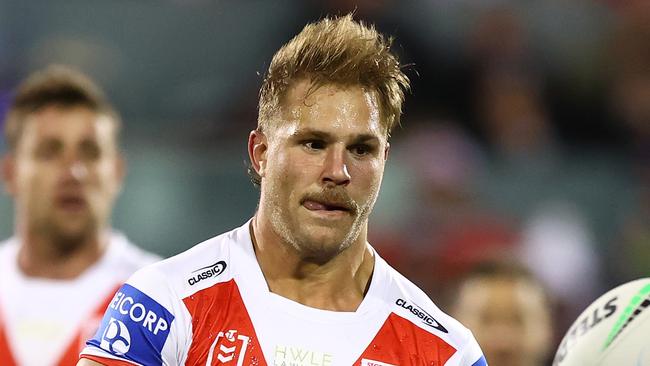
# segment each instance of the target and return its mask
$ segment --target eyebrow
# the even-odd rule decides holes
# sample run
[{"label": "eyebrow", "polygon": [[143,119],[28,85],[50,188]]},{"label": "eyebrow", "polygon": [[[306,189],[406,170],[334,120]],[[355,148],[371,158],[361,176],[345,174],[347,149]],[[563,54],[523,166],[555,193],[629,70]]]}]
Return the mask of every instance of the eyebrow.
[{"label": "eyebrow", "polygon": [[[293,139],[311,137],[321,139],[325,141],[331,141],[335,139],[333,135],[330,133],[310,128],[303,128],[296,131],[290,135],[290,138]],[[349,143],[355,144],[362,143],[379,143],[379,138],[375,135],[367,133],[362,133],[364,134],[354,135]]]}]

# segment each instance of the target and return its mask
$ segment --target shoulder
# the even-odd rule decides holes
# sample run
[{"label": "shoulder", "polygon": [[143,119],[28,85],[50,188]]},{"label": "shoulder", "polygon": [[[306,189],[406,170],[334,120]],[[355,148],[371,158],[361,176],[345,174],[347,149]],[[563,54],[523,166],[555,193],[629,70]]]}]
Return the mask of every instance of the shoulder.
[{"label": "shoulder", "polygon": [[0,258],[7,256],[14,255],[12,254],[16,252],[18,245],[18,239],[15,237],[10,237],[10,238],[0,241]]},{"label": "shoulder", "polygon": [[0,242],[0,283],[9,283],[13,282],[8,279],[12,276],[17,273],[16,266],[16,259],[18,251],[19,243],[17,237],[12,237]]},{"label": "shoulder", "polygon": [[[458,359],[458,363],[451,364],[466,366],[473,365],[482,359],[482,352],[470,330],[465,327],[458,321],[440,309],[425,292],[397,271],[391,267],[382,259],[378,257],[377,265],[385,267],[385,277],[388,282],[387,295],[386,300],[391,302],[390,306],[393,313],[406,321],[410,325],[418,328],[443,341],[457,351],[452,359]],[[475,365],[482,365],[480,362]]]},{"label": "shoulder", "polygon": [[443,335],[454,340],[454,344],[464,343],[462,341],[470,335],[469,330],[453,318],[441,310],[431,299],[427,294],[405,277],[387,264],[382,259],[379,262],[387,267],[386,273],[389,279],[388,294],[387,300],[392,301],[392,311],[397,314],[407,319],[412,323],[428,331],[437,335]]},{"label": "shoulder", "polygon": [[[238,241],[236,234],[240,229],[235,230],[207,240],[180,254],[147,266],[135,272],[117,292],[108,307],[101,325],[94,338],[90,340],[83,354],[100,357],[127,359],[143,364],[183,364],[191,338],[194,315],[188,309],[185,302],[202,289],[231,278],[230,269],[230,253],[232,248]],[[119,340],[113,334],[123,335],[129,344],[124,352],[111,345]]]},{"label": "shoulder", "polygon": [[122,273],[124,278],[126,278],[137,270],[141,268],[159,261],[162,259],[160,256],[144,250],[132,243],[122,232],[112,230],[109,234],[109,241],[103,262],[105,262],[107,268],[110,268],[111,272]]},{"label": "shoulder", "polygon": [[181,300],[201,290],[219,283],[232,279],[232,270],[233,263],[231,254],[234,246],[240,244],[244,239],[240,234],[242,228],[238,228],[202,242],[179,254],[144,267],[133,274],[127,283],[144,291],[151,292],[152,297],[164,292],[166,297],[171,291],[177,299]]}]

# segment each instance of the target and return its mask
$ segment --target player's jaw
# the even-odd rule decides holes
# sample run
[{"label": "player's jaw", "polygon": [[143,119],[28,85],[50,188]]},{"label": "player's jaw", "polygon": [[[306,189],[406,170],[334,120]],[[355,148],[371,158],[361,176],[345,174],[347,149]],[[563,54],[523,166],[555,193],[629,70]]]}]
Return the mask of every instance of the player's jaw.
[{"label": "player's jaw", "polygon": [[93,231],[97,226],[98,219],[91,206],[89,201],[85,195],[77,193],[67,193],[55,194],[51,211],[49,217],[45,219],[50,222],[49,226],[50,234],[59,237],[68,237],[70,238],[91,236]]},{"label": "player's jaw", "polygon": [[328,188],[315,192],[306,193],[299,200],[295,225],[296,239],[296,245],[305,256],[324,259],[332,257],[346,249],[358,238],[364,219],[361,214],[363,210],[357,202],[349,196],[345,188]]},{"label": "player's jaw", "polygon": [[72,217],[84,215],[88,215],[89,207],[89,202],[84,193],[78,189],[68,189],[64,190],[61,190],[55,193],[53,199],[53,206],[57,213],[63,215]]},{"label": "player's jaw", "polygon": [[33,218],[32,225],[32,230],[47,238],[60,250],[66,252],[94,238],[100,229],[100,222],[102,222],[100,204],[93,197],[90,187],[83,185],[62,185],[56,187],[47,198],[47,203],[43,201],[34,203],[40,207],[32,207]]},{"label": "player's jaw", "polygon": [[53,220],[61,221],[61,224],[69,224],[75,226],[77,222],[89,220],[92,213],[88,194],[89,186],[88,182],[68,177],[69,174],[59,173],[60,177],[54,184],[52,193],[50,198],[52,210],[51,214]]}]

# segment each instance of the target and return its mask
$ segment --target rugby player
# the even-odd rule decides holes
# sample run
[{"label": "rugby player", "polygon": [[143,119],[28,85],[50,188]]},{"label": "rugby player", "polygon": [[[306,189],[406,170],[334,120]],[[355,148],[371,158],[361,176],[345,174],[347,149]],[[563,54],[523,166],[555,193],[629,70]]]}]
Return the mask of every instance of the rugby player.
[{"label": "rugby player", "polygon": [[374,365],[418,365],[477,366],[487,364],[470,330],[440,311],[423,292],[389,266],[367,242],[368,218],[377,197],[389,149],[388,137],[392,128],[399,123],[404,93],[410,84],[385,38],[372,28],[354,21],[350,15],[311,23],[274,55],[260,93],[258,127],[249,134],[248,145],[253,179],[260,187],[260,202],[254,217],[242,226],[200,244],[175,257],[137,272],[118,292],[108,308],[99,331],[84,350],[79,365]]},{"label": "rugby player", "polygon": [[17,89],[5,122],[5,136],[8,150],[2,161],[2,175],[5,191],[14,199],[15,217],[15,235],[0,244],[0,365],[74,365],[88,337],[96,331],[108,302],[119,287],[135,270],[159,259],[133,246],[122,233],[111,230],[109,221],[112,205],[120,189],[124,173],[124,164],[118,148],[119,120],[117,114],[94,83],[82,74],[69,68],[53,66],[30,76]]}]

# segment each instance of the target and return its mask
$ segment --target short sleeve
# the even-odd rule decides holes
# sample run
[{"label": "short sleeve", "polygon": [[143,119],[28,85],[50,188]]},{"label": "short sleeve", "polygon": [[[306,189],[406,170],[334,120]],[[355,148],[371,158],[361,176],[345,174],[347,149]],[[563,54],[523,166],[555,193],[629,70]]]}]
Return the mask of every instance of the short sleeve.
[{"label": "short sleeve", "polygon": [[477,342],[469,330],[470,335],[468,341],[466,345],[463,349],[463,355],[461,363],[461,366],[488,366],[487,362]]},{"label": "short sleeve", "polygon": [[187,333],[182,325],[183,309],[179,301],[162,276],[157,276],[155,271],[145,268],[132,276],[115,294],[105,313],[97,333],[87,343],[80,356],[109,365],[124,365],[128,364],[145,365],[160,365],[169,366],[182,364],[182,351],[178,346],[184,344],[183,339]]}]

